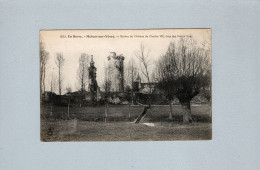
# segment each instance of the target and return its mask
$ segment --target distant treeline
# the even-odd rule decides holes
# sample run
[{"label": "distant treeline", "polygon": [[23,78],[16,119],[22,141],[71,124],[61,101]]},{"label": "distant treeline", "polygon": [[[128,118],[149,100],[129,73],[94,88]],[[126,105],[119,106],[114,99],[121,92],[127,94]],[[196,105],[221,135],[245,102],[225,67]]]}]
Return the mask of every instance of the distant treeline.
[{"label": "distant treeline", "polygon": [[[83,107],[86,106],[100,105],[104,105],[106,101],[106,94],[101,92],[97,100],[93,102],[90,97],[90,92],[80,93],[81,92],[68,93],[64,95],[57,95],[54,93],[49,92],[45,94],[44,93],[43,101],[41,102],[47,103],[51,103],[58,106],[67,106],[69,102],[71,106],[75,106],[79,105]],[[167,98],[164,94],[150,94],[138,93],[138,92],[131,94],[131,92],[111,92],[107,100],[108,100],[109,104],[121,105],[128,104],[132,104],[136,105],[137,103],[148,104],[149,102],[153,105],[167,105],[169,104],[169,100]],[[192,103],[200,104],[204,104],[209,102],[206,97],[202,94],[197,95],[192,101]],[[173,104],[179,104],[179,100],[175,97],[172,101]]]}]

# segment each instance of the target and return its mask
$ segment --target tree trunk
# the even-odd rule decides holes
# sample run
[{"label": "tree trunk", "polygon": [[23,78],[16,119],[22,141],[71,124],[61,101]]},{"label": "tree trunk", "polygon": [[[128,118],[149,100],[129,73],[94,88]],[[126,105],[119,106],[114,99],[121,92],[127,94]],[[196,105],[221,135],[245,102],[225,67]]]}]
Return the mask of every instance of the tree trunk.
[{"label": "tree trunk", "polygon": [[108,103],[106,101],[105,108],[105,124],[107,122],[108,110]]},{"label": "tree trunk", "polygon": [[52,116],[53,112],[53,104],[51,102],[51,109],[50,116]]},{"label": "tree trunk", "polygon": [[43,79],[43,91],[45,94],[45,72],[46,70],[44,65]]},{"label": "tree trunk", "polygon": [[[50,116],[54,115],[53,114],[53,102],[54,104],[53,99],[53,95],[51,93],[51,101],[50,106],[51,104],[51,109]],[[51,92],[52,92],[52,91],[51,90]]]},{"label": "tree trunk", "polygon": [[128,112],[128,117],[130,121],[131,116],[130,109],[130,105],[129,103]]},{"label": "tree trunk", "polygon": [[135,123],[139,123],[144,116],[145,118],[146,113],[147,115],[148,108],[149,110],[151,106],[149,103],[149,106],[145,106],[143,111],[142,114],[139,115],[135,122]]},{"label": "tree trunk", "polygon": [[169,104],[170,110],[169,119],[172,119],[173,117],[173,111],[172,106],[172,102],[171,100]]},{"label": "tree trunk", "polygon": [[183,102],[181,103],[183,114],[183,122],[184,124],[188,124],[192,122],[191,112],[190,101],[186,101],[188,102]]}]

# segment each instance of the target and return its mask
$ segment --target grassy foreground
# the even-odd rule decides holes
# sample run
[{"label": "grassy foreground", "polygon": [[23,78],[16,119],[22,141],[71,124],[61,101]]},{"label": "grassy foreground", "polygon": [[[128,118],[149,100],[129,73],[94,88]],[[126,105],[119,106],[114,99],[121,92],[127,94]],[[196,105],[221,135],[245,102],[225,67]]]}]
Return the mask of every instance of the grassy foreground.
[{"label": "grassy foreground", "polygon": [[188,125],[183,125],[172,123],[155,123],[154,126],[148,126],[144,124],[133,124],[129,122],[113,122],[107,123],[99,122],[79,121],[75,119],[74,120],[46,121],[41,121],[41,140],[44,141],[148,141],[171,140],[204,140],[211,139],[212,134],[211,123],[195,123]]},{"label": "grassy foreground", "polygon": [[[173,106],[174,115],[173,120],[168,120],[169,112],[169,107],[165,106],[160,106],[152,107],[141,124],[136,124],[130,123],[142,112],[142,107],[131,107],[129,111],[129,106],[113,106],[109,107],[108,122],[104,123],[104,107],[100,106],[98,107],[74,108],[70,108],[70,119],[66,120],[62,119],[67,113],[67,107],[53,107],[53,114],[50,118],[49,114],[50,110],[49,106],[41,106],[41,140],[44,141],[157,141],[164,140],[162,141],[173,140],[208,140],[212,138],[211,107],[207,105],[201,106],[192,106],[192,114],[194,121],[194,123],[187,125],[182,125],[181,106]],[[130,112],[130,118],[128,117]],[[143,123],[148,123],[148,125]]]}]

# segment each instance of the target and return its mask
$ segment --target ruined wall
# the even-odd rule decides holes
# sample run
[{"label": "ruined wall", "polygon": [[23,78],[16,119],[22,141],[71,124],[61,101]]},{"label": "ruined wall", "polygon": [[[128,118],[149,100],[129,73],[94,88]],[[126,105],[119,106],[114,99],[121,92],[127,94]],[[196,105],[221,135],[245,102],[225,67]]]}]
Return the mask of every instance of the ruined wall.
[{"label": "ruined wall", "polygon": [[123,92],[124,90],[124,56],[121,55],[117,56],[115,52],[111,52],[109,56],[108,57],[108,63],[107,74],[107,78],[111,83],[111,91],[119,92]]},{"label": "ruined wall", "polygon": [[89,76],[89,89],[91,93],[91,99],[93,102],[96,101],[97,92],[98,84],[97,86],[96,74],[97,68],[94,66],[95,62],[93,61],[93,57],[91,54],[91,60],[90,65],[88,69],[89,74],[88,78]]}]

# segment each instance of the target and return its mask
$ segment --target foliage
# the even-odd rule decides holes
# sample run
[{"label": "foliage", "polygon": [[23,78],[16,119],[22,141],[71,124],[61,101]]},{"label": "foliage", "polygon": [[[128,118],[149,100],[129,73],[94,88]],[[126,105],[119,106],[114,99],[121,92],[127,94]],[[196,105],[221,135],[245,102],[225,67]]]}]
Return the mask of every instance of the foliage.
[{"label": "foliage", "polygon": [[174,95],[179,99],[181,103],[185,103],[190,102],[192,98],[198,94],[202,88],[210,86],[210,68],[209,51],[202,48],[191,38],[181,38],[177,43],[171,42],[166,53],[161,58],[158,63],[157,69],[158,73],[158,88],[164,91],[169,99],[172,99]]},{"label": "foliage", "polygon": [[45,91],[45,79],[46,75],[45,77],[46,71],[46,65],[48,61],[49,57],[49,52],[47,52],[45,48],[45,44],[42,42],[40,42],[40,79],[41,93],[42,95]]},{"label": "foliage", "polygon": [[86,88],[88,81],[88,73],[89,75],[88,71],[89,55],[85,54],[87,53],[82,53],[79,59],[79,65],[77,75],[78,73],[78,79],[80,86],[80,91],[85,91],[86,89]]},{"label": "foliage", "polygon": [[62,69],[64,64],[65,58],[64,58],[62,53],[57,53],[56,56],[56,58],[55,62],[58,68],[58,83],[59,95],[61,95],[62,91],[62,81],[63,83]]}]

